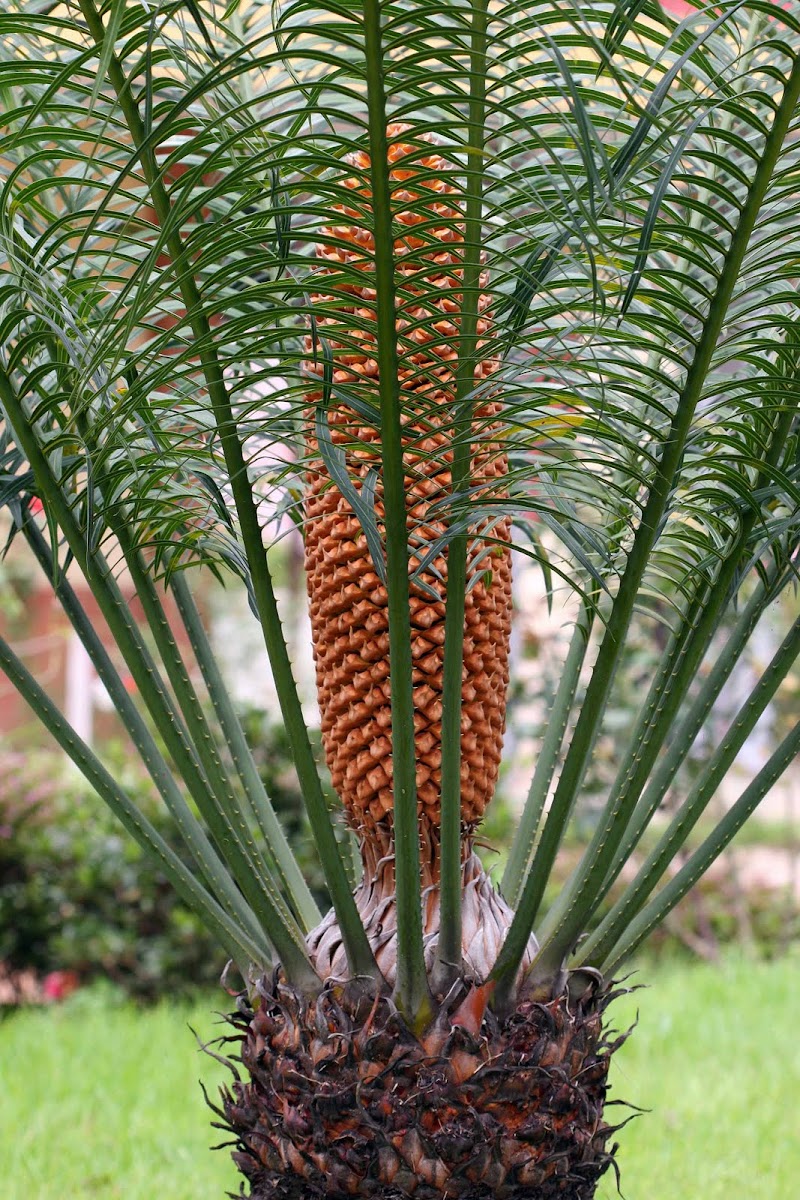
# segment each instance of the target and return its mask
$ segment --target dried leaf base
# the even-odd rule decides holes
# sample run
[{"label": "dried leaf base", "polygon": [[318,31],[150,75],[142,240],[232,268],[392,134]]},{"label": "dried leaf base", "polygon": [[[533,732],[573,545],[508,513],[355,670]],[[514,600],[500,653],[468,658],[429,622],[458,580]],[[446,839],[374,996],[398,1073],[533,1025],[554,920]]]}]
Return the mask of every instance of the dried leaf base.
[{"label": "dried leaf base", "polygon": [[545,1004],[525,1000],[503,1021],[484,1009],[480,989],[473,988],[456,1014],[439,1022],[420,1040],[409,1031],[388,997],[366,998],[351,986],[328,985],[316,999],[306,1000],[278,979],[263,983],[257,1012],[245,1005],[231,1020],[241,1039],[241,1063],[247,1075],[223,1093],[224,1126],[236,1136],[234,1159],[249,1183],[251,1200],[341,1200],[353,1196],[390,1200],[592,1200],[600,1178],[613,1161],[612,1128],[604,1119],[610,1057],[622,1039],[608,1040],[603,1031],[602,1013],[613,994],[605,987],[577,1001],[565,994]]}]

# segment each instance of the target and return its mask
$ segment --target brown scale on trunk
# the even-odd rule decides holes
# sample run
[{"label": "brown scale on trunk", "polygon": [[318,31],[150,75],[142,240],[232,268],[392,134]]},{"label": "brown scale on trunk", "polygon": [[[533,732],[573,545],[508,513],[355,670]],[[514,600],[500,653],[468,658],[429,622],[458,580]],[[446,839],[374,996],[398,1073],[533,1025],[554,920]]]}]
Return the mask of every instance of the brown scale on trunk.
[{"label": "brown scale on trunk", "polygon": [[369,999],[350,988],[328,987],[317,998],[305,1000],[280,982],[264,982],[256,1013],[245,1011],[231,1019],[241,1039],[241,1061],[251,1077],[224,1093],[224,1124],[236,1137],[235,1161],[250,1183],[250,1200],[341,1200],[355,1196],[391,1200],[592,1200],[598,1180],[613,1160],[612,1128],[603,1119],[610,1056],[624,1038],[605,1039],[601,1016],[613,993],[592,986],[580,997],[559,996],[544,1004],[524,1000],[510,1016],[501,1020],[485,1009],[485,988],[470,991],[458,1010],[445,1016],[419,1040],[410,1033],[387,997]]},{"label": "brown scale on trunk", "polygon": [[[392,805],[387,593],[373,566],[359,520],[329,478],[308,421],[305,555],[323,743],[334,785],[361,840],[385,850],[391,845]],[[431,509],[451,488],[452,418],[460,323],[463,234],[451,187],[440,176],[446,164],[439,154],[399,141],[405,127],[389,128],[391,177],[397,224],[403,227],[395,242],[400,348],[399,379],[407,412],[405,454],[408,527],[413,571],[433,539],[446,531],[445,522]],[[508,549],[482,541],[486,523],[476,530],[470,548],[470,565],[481,576],[466,598],[462,725],[462,817],[467,832],[480,821],[497,782],[504,729],[511,611],[511,564]],[[323,231],[330,240],[318,244],[318,288],[328,280],[333,294],[315,296],[317,328],[332,350],[334,384],[357,389],[376,406],[377,370],[370,234],[361,226],[358,206],[368,194],[362,179],[353,178],[346,183],[354,191],[354,207],[335,205],[342,218]],[[410,585],[418,806],[435,848],[440,820],[442,675],[447,558],[443,553],[423,575],[428,588]],[[332,442],[344,448],[348,471],[358,489],[379,460],[379,431],[335,397],[327,410]],[[506,457],[491,436],[500,407],[495,399],[477,400],[471,486],[497,494],[507,471]],[[479,297],[478,349],[490,332],[489,297]],[[475,370],[476,385],[490,377],[497,365],[488,355]],[[500,521],[491,531],[491,540],[508,540],[508,521]],[[361,152],[349,160],[360,171],[369,169],[369,157]],[[323,392],[314,389],[307,397],[310,406],[318,404]],[[379,522],[383,511],[378,485],[376,507]],[[308,368],[321,374],[321,355]],[[438,858],[434,852],[431,878],[435,878]]]}]

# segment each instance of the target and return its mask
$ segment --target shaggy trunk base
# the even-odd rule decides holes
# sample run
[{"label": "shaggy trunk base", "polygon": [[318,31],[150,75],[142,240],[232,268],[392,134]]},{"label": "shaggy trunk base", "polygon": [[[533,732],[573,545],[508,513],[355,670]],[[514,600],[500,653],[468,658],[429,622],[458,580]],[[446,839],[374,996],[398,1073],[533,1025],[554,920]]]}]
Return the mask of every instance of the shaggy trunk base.
[{"label": "shaggy trunk base", "polygon": [[484,989],[474,987],[455,1014],[444,1017],[420,1040],[411,1033],[387,997],[368,1000],[353,988],[329,985],[315,1000],[304,999],[280,981],[264,981],[256,1013],[246,1004],[231,1019],[241,1040],[241,1063],[248,1077],[223,1092],[224,1126],[236,1135],[235,1161],[249,1183],[251,1200],[336,1200],[354,1196],[393,1200],[414,1196],[415,1200],[590,1200],[617,1147],[608,1144],[614,1130],[603,1119],[610,1056],[623,1039],[607,1040],[602,1030],[602,1013],[613,994],[605,987],[576,1001],[565,994],[545,1004],[525,1000],[503,1021],[485,1009]]}]

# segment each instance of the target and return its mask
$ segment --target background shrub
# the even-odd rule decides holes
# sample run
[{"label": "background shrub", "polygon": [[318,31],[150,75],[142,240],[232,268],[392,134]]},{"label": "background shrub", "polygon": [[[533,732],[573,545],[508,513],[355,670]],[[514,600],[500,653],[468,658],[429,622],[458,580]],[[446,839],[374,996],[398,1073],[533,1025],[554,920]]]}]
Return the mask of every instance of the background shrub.
[{"label": "background shrub", "polygon": [[[7,752],[0,755],[0,962],[8,972],[35,972],[40,979],[53,972],[76,972],[81,982],[104,979],[139,1000],[186,995],[203,986],[217,986],[225,964],[224,954],[134,842],[125,835],[110,812],[57,757]],[[731,857],[724,857],[647,944],[650,954],[690,954],[713,959],[724,944],[742,941],[766,956],[777,954],[800,932],[796,899],[769,888],[741,888]],[[243,723],[262,778],[322,912],[329,907],[322,871],[308,824],[285,730],[258,708],[246,709]],[[147,778],[133,770],[121,746],[115,772],[177,854],[184,854],[170,818],[152,792]],[[515,825],[510,807],[500,794],[490,809],[478,842],[488,866],[498,878]],[[566,844],[548,889],[548,903],[566,880],[580,853],[582,824],[591,824],[591,794],[582,821]],[[337,821],[337,836],[355,846],[342,820]],[[330,787],[326,795],[333,811],[338,803]],[[748,837],[759,835],[754,822]],[[352,859],[353,883],[358,865]]]},{"label": "background shrub", "polygon": [[[200,985],[216,985],[224,965],[224,956],[197,918],[185,906],[139,848],[122,830],[108,809],[75,776],[66,775],[59,759],[37,766],[35,779],[23,755],[4,755],[0,766],[0,959],[14,972],[31,968],[40,974],[67,970],[77,972],[82,981],[105,977],[136,998],[149,999],[165,994],[185,994]],[[125,784],[139,790],[149,818],[178,853],[181,849],[170,819],[151,796],[145,779],[125,778]]]}]

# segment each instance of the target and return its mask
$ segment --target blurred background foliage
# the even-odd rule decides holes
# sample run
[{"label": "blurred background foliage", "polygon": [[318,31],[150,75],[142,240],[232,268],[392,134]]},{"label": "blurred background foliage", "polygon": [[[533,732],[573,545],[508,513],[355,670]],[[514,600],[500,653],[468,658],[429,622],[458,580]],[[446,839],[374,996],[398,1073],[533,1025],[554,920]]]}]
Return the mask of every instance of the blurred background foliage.
[{"label": "blurred background foliage", "polygon": [[[57,757],[9,750],[0,751],[0,959],[5,977],[46,978],[51,972],[74,972],[80,985],[105,980],[138,1001],[149,1002],[167,994],[184,998],[199,988],[217,986],[226,963],[220,949],[134,842],[124,834],[109,811]],[[728,852],[652,937],[645,952],[653,956],[699,956],[714,962],[725,945],[738,942],[759,956],[775,957],[800,937],[796,882],[800,872],[800,834],[796,822],[753,820]],[[245,711],[245,725],[261,773],[321,908],[328,904],[285,733],[264,711],[250,706]],[[515,828],[517,807],[508,791],[509,775],[480,832],[480,851],[498,878]],[[180,852],[180,842],[144,775],[135,773],[120,743],[117,755],[118,773],[174,848]],[[595,794],[589,791],[551,882],[548,902],[567,878],[592,827]],[[741,868],[750,855],[767,855],[778,849],[795,861],[795,880],[760,878]],[[41,998],[41,989],[28,989],[19,999]],[[13,989],[6,987],[5,1005],[13,1001]],[[703,837],[699,828],[687,852]]]},{"label": "blurred background foliage", "polygon": [[[82,985],[104,983],[143,1003],[162,995],[186,997],[203,987],[217,987],[226,962],[215,942],[62,756],[42,749],[41,733],[33,723],[7,728],[0,723],[0,1007],[47,996],[41,985],[53,973],[67,973]],[[735,943],[762,957],[775,957],[800,940],[800,778],[795,767],[777,800],[771,798],[743,829],[729,851],[651,937],[644,952],[650,956],[717,960],[725,946]],[[564,617],[557,598],[551,610],[535,569],[516,564],[517,608],[504,766],[497,795],[478,834],[478,850],[499,883],[564,660]],[[284,728],[279,724],[259,646],[248,639],[256,629],[239,588],[212,586],[203,594],[207,617],[217,644],[225,646],[225,662],[259,771],[321,911],[330,905]],[[617,738],[633,723],[662,649],[663,627],[641,612],[634,620],[619,689],[545,899],[548,905],[569,876],[590,836],[617,769]],[[317,721],[303,579],[293,538],[271,555],[310,721]],[[121,726],[100,707],[94,735],[112,748],[114,771],[177,853],[184,854],[170,819],[123,738]],[[30,564],[16,545],[0,566],[0,621],[21,645],[34,631]],[[744,751],[746,756],[768,751],[791,725],[800,706],[800,671],[790,673]],[[765,646],[755,645],[739,667],[740,685],[770,656],[795,614],[798,594],[789,587],[773,610]],[[692,755],[662,805],[664,818],[679,804],[698,766]],[[686,856],[701,842],[726,802],[722,795],[685,847]],[[633,874],[659,834],[658,824],[649,831],[615,891]],[[728,705],[716,716],[723,728],[739,702],[735,676]],[[699,757],[718,735],[712,724],[695,750]],[[322,767],[319,730],[311,726],[312,743]],[[341,818],[336,825],[340,840],[354,843]],[[325,794],[332,812],[340,806],[329,784]],[[51,634],[57,641],[68,635],[60,628]],[[357,856],[351,856],[354,883]]]}]

